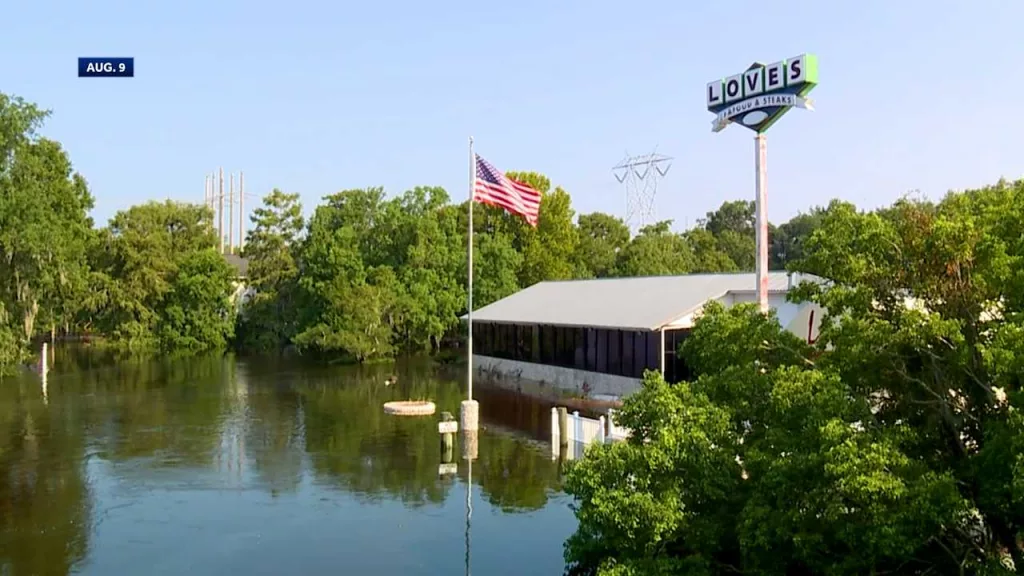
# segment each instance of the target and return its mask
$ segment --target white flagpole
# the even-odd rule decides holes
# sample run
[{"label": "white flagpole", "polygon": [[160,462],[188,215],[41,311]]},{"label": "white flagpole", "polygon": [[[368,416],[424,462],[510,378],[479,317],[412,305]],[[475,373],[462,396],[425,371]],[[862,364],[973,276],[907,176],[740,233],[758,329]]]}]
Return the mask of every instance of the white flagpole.
[{"label": "white flagpole", "polygon": [[476,161],[473,146],[473,138],[469,137],[470,165],[468,235],[468,342],[467,348],[468,352],[468,401],[473,401],[473,242],[474,234],[473,223],[474,201],[474,192],[476,176]]},{"label": "white flagpole", "polygon": [[[470,172],[468,250],[468,269],[467,294],[468,307],[467,320],[468,326],[467,357],[467,399],[462,402],[461,411],[461,427],[464,433],[467,446],[471,444],[475,445],[475,435],[479,428],[479,405],[473,398],[473,379],[474,373],[473,350],[473,240],[474,234],[473,225],[474,193],[476,177],[476,157],[473,150],[473,138],[469,137],[470,157]],[[475,459],[475,447],[471,453]]]}]

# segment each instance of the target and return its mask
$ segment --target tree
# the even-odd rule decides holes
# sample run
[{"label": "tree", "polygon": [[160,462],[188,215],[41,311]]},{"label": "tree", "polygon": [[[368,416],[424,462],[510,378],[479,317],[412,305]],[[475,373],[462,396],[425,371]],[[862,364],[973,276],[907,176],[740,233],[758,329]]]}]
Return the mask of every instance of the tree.
[{"label": "tree", "polygon": [[576,254],[576,267],[582,277],[606,277],[613,274],[618,253],[630,242],[630,228],[619,218],[599,212],[595,213],[580,215],[578,220],[579,242]]},{"label": "tree", "polygon": [[196,352],[223,349],[233,336],[235,319],[230,297],[235,271],[215,248],[210,247],[193,254],[187,259],[180,262],[175,271],[168,290],[161,303],[158,333],[161,348],[166,351],[179,351]]},{"label": "tree", "polygon": [[688,231],[683,235],[695,258],[694,272],[708,273],[723,272],[732,272],[738,269],[737,265],[729,254],[719,249],[719,243],[712,233],[702,228],[695,228]]},{"label": "tree", "polygon": [[663,221],[645,227],[620,251],[616,268],[617,276],[642,276],[683,274],[693,270],[695,263],[693,255],[684,237],[670,230],[671,221]]},{"label": "tree", "polygon": [[20,341],[26,341],[37,333],[40,315],[50,325],[69,324],[75,313],[75,302],[82,294],[86,274],[84,248],[92,223],[87,214],[93,202],[84,180],[72,171],[70,161],[59,143],[43,138],[31,138],[35,126],[44,116],[29,105],[14,103],[0,94],[0,120],[6,133],[18,125],[26,131],[19,136],[9,133],[4,136],[7,153],[0,163],[0,283],[4,301],[8,304],[8,313],[20,321]]},{"label": "tree", "polygon": [[441,188],[417,188],[406,193],[399,201],[401,212],[409,218],[406,249],[400,273],[408,290],[407,314],[408,331],[404,338],[407,344],[416,349],[437,349],[443,336],[458,325],[458,314],[466,305],[465,289],[458,281],[465,272],[465,236],[458,227],[458,216],[447,208],[448,194]]},{"label": "tree", "polygon": [[[102,295],[93,299],[102,306],[96,311],[97,327],[116,344],[132,350],[142,350],[170,346],[168,339],[184,320],[172,307],[187,307],[189,303],[180,299],[181,290],[199,299],[195,304],[201,307],[230,298],[231,286],[220,281],[224,275],[233,275],[220,255],[222,266],[214,264],[208,253],[216,244],[211,211],[206,207],[169,201],[163,203],[152,201],[115,214],[92,251],[93,261],[92,291]],[[210,281],[187,287],[188,278],[212,274]],[[219,339],[211,335],[224,332],[217,328],[205,335],[214,338],[198,348],[214,345]],[[197,322],[209,314],[198,312]],[[211,290],[207,294],[196,290]]]},{"label": "tree", "polygon": [[707,306],[681,350],[696,377],[673,388],[655,374],[647,374],[644,389],[627,400],[618,420],[634,432],[627,443],[593,448],[568,476],[567,488],[576,498],[580,527],[565,549],[572,574],[729,574],[1006,573],[1006,565],[1024,566],[1024,418],[1020,417],[1024,342],[1024,181],[949,196],[937,204],[904,200],[876,213],[861,213],[849,204],[833,202],[803,247],[807,256],[792,267],[828,277],[831,284],[804,284],[792,298],[816,302],[827,310],[818,341],[811,347],[750,306]]},{"label": "tree", "polygon": [[825,210],[820,207],[815,207],[806,213],[801,213],[776,228],[770,232],[770,267],[774,270],[784,270],[790,262],[796,262],[802,260],[805,256],[804,245],[813,233],[819,226]]},{"label": "tree", "polygon": [[578,232],[573,222],[574,216],[569,195],[560,187],[542,197],[539,220],[536,230],[527,235],[522,251],[523,261],[520,278],[520,286],[527,287],[544,280],[558,280],[575,278],[577,271],[573,260],[579,241]]},{"label": "tree", "polygon": [[243,348],[262,350],[278,349],[290,343],[298,328],[297,292],[298,266],[296,259],[297,243],[303,229],[302,207],[297,194],[288,194],[275,189],[263,199],[263,206],[254,210],[251,219],[254,226],[247,234],[244,256],[248,259],[248,281],[255,292],[239,316],[238,343]]},{"label": "tree", "polygon": [[703,227],[717,237],[728,231],[732,232],[745,237],[753,237],[755,228],[755,202],[751,201],[736,200],[724,202],[716,211],[706,213],[706,218],[699,222]]}]

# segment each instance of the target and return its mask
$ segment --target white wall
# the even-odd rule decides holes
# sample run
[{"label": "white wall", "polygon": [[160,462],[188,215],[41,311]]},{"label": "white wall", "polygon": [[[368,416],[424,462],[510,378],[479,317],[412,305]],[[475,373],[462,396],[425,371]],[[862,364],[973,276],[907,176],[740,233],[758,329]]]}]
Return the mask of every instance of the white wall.
[{"label": "white wall", "polygon": [[[809,302],[797,303],[787,302],[785,293],[769,293],[769,307],[775,310],[781,325],[802,339],[812,341],[818,337],[823,310],[819,305]],[[729,294],[720,301],[727,306],[743,303],[756,302],[756,294],[752,292],[735,292]],[[810,323],[813,311],[813,324]]]},{"label": "white wall", "polygon": [[502,359],[474,354],[474,369],[478,372],[492,373],[503,380],[520,379],[536,383],[541,383],[584,396],[584,384],[586,384],[586,396],[603,396],[624,397],[641,388],[641,380],[627,377],[519,361]]}]

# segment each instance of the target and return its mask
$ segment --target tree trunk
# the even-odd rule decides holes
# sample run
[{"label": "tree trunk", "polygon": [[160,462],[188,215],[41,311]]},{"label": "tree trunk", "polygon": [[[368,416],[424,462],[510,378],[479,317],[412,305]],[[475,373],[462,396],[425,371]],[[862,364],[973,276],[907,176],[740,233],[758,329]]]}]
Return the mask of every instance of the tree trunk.
[{"label": "tree trunk", "polygon": [[34,321],[38,311],[38,303],[34,298],[30,307],[26,307],[24,314],[24,321],[23,321],[26,338],[31,340],[34,329]]}]

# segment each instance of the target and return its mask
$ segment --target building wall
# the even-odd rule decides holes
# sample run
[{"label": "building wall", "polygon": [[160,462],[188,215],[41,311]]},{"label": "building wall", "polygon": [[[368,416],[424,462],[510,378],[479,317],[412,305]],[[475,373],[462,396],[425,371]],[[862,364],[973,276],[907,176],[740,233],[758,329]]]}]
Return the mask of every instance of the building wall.
[{"label": "building wall", "polygon": [[[770,293],[769,298],[769,306],[774,309],[781,325],[794,334],[806,341],[812,342],[817,339],[824,310],[816,304],[810,302],[794,303],[787,301],[786,293]],[[756,302],[756,293],[750,292],[729,293],[722,302],[728,306],[741,303]]]},{"label": "building wall", "polygon": [[658,369],[662,363],[659,357],[661,346],[660,332],[646,331],[542,325],[503,324],[474,321],[473,348],[476,353],[489,357],[619,376],[634,379],[642,378],[645,369]]},{"label": "building wall", "polygon": [[642,380],[621,376],[527,362],[497,358],[479,355],[473,355],[475,371],[490,374],[503,379],[520,379],[552,386],[566,391],[589,396],[605,396],[624,397],[640,389]]}]

